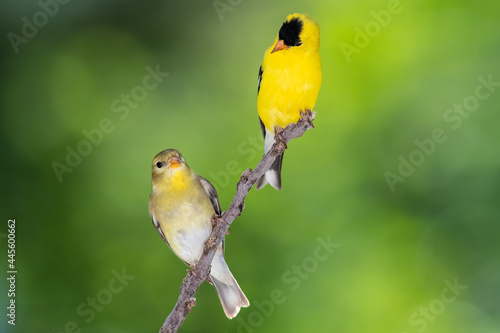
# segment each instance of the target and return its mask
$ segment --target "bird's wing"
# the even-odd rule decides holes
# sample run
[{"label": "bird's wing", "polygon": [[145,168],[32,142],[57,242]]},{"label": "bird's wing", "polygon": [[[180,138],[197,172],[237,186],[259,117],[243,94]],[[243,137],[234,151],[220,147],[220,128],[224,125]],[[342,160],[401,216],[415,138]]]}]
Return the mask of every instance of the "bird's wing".
[{"label": "bird's wing", "polygon": [[[160,235],[166,244],[167,244],[171,251],[173,251],[162,230],[159,222],[153,214],[151,214],[151,218],[154,226],[157,230]],[[186,265],[193,268],[189,263],[183,260],[178,256]]]},{"label": "bird's wing", "polygon": [[208,180],[201,176],[199,176],[199,178],[200,182],[208,195],[211,202],[216,213],[216,214],[221,215],[221,210],[217,192],[215,188]]},{"label": "bird's wing", "polygon": [[[260,88],[262,80],[263,71],[262,66],[260,66],[258,78],[258,93],[260,92]],[[266,129],[264,124],[260,118],[259,116],[260,125],[262,133],[264,138],[266,137]]]},{"label": "bird's wing", "polygon": [[172,249],[165,236],[162,230],[159,222],[153,214],[150,215],[154,226],[157,230],[160,235],[164,241],[169,247],[172,251]]},{"label": "bird's wing", "polygon": [[[198,176],[200,181],[200,182],[208,195],[215,211],[217,215],[221,215],[221,210],[217,192],[215,188],[208,180],[201,176]],[[223,255],[225,252],[225,239],[223,238],[221,242],[222,252]]]},{"label": "bird's wing", "polygon": [[260,117],[259,116],[259,120],[261,129],[264,139],[266,138],[266,130],[265,126]]},{"label": "bird's wing", "polygon": [[258,78],[258,93],[259,93],[262,80],[262,76],[263,72],[262,66],[260,66]]}]

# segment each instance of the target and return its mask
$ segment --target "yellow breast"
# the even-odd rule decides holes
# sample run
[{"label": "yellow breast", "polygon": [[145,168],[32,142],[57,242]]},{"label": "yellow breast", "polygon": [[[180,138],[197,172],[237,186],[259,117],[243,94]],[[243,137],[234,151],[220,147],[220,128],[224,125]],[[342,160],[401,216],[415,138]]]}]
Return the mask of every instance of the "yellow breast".
[{"label": "yellow breast", "polygon": [[170,246],[176,255],[186,262],[192,264],[196,258],[198,258],[204,242],[211,232],[211,218],[215,212],[207,194],[198,180],[190,175],[180,170],[170,179],[161,181],[155,184],[150,200],[149,206],[150,210],[157,219],[166,238]]},{"label": "yellow breast", "polygon": [[285,52],[276,52],[270,55],[270,50],[266,51],[266,55],[263,64],[263,75],[257,102],[258,112],[260,117],[267,129],[274,133],[274,126],[284,127],[288,124],[297,122],[300,116],[299,110],[313,109],[320,89],[322,79],[320,58],[318,52],[303,52],[290,49]]}]

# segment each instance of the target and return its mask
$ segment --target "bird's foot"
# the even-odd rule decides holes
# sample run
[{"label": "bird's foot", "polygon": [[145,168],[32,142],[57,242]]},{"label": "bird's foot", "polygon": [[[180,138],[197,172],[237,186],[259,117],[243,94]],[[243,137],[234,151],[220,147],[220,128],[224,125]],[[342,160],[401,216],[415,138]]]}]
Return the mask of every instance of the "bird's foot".
[{"label": "bird's foot", "polygon": [[[216,224],[219,223],[226,223],[224,219],[221,218],[221,215],[219,215],[215,213],[212,217],[211,221],[212,229],[215,228]],[[226,229],[225,235],[229,235],[231,232],[229,227],[227,231]]]},{"label": "bird's foot", "polygon": [[287,149],[287,145],[286,140],[283,136],[284,129],[280,127],[276,126],[275,126],[274,130],[275,134],[274,138],[277,151],[281,154],[282,153]]},{"label": "bird's foot", "polygon": [[307,122],[307,124],[309,128],[315,128],[313,122],[313,121],[315,118],[316,112],[309,110],[311,109],[307,109],[303,112],[304,111],[300,110],[300,118],[298,122]]}]

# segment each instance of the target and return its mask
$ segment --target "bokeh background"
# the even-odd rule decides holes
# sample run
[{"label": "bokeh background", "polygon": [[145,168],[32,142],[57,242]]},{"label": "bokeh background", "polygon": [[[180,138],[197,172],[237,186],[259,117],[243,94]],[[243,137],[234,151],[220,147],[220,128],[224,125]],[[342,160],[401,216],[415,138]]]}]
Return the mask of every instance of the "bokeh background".
[{"label": "bokeh background", "polygon": [[[234,224],[226,242],[226,260],[252,304],[231,321],[225,317],[213,287],[204,283],[197,294],[197,304],[180,331],[185,332],[435,332],[500,332],[500,130],[500,86],[479,87],[479,77],[500,83],[500,2],[456,1],[297,1],[88,1],[83,2],[3,1],[0,6],[1,47],[0,64],[1,212],[1,332],[157,332],[176,302],[186,266],[171,253],[153,227],[146,208],[150,189],[150,162],[157,152],[172,147],[180,150],[191,167],[216,185],[223,209],[229,206],[240,172],[259,163],[262,152],[256,109],[257,73],[264,51],[272,42],[287,13],[307,12],[320,23],[324,82],[317,103],[316,128],[290,144],[284,162],[282,192],[267,188],[249,193],[243,214]],[[7,219],[16,218],[16,305],[16,327],[6,324]],[[157,87],[147,91],[142,86],[149,69],[162,71]],[[445,142],[429,143],[436,128],[445,134]],[[70,149],[83,151],[87,156],[71,157],[72,167],[65,160]],[[54,169],[55,161],[69,168],[58,178]],[[465,103],[474,111],[454,112],[452,106]],[[427,143],[427,154],[420,153],[415,140]],[[347,45],[358,48],[348,56],[341,49]],[[94,133],[94,144],[89,146],[85,133]],[[358,31],[370,28],[368,41]],[[412,157],[417,166],[402,166]],[[473,97],[478,92],[489,95],[481,100]],[[39,27],[35,30],[27,25],[35,19]],[[333,242],[330,253],[320,246]],[[114,275],[127,274],[122,284]]]}]

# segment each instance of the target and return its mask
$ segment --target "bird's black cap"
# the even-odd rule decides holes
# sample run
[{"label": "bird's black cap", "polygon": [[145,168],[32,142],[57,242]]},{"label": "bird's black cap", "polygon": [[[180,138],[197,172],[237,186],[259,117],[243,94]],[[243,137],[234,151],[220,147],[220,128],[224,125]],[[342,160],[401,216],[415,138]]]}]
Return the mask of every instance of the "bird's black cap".
[{"label": "bird's black cap", "polygon": [[298,18],[294,18],[289,21],[285,21],[279,31],[279,40],[283,40],[285,44],[290,47],[295,46],[301,46],[302,42],[299,36],[302,31],[303,27],[302,21]]},{"label": "bird's black cap", "polygon": [[284,22],[280,29],[279,35],[279,39],[284,41],[286,46],[297,46],[302,45],[302,41],[301,41],[299,36],[302,31],[303,25],[301,20],[297,18],[294,18],[289,21]]}]

